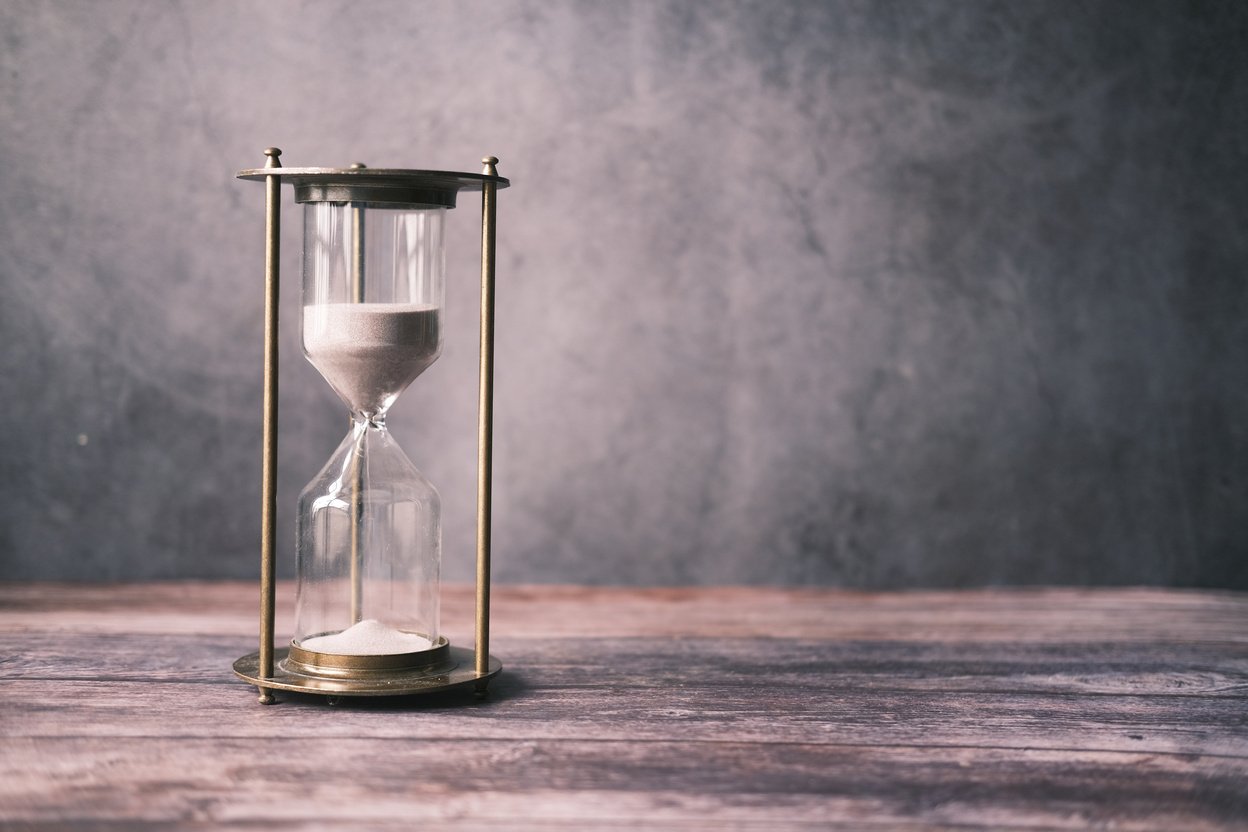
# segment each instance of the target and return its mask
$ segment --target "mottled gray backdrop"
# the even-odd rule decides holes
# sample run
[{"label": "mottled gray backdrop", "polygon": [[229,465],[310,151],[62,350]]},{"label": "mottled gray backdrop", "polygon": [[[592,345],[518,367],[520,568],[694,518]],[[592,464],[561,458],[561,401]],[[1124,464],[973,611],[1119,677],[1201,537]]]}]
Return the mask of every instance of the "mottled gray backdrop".
[{"label": "mottled gray backdrop", "polygon": [[[0,409],[0,578],[123,579],[257,574],[263,188],[232,177],[278,144],[288,165],[386,165],[478,170],[482,153],[496,154],[515,187],[500,196],[496,565],[502,581],[950,586],[1013,583],[1147,583],[1248,588],[1248,40],[1248,5],[1235,2],[620,2],[204,2],[3,0],[0,4]],[[392,411],[392,431],[444,495],[447,578],[468,579],[473,537],[477,209],[471,199],[452,215],[448,338],[444,356]],[[286,195],[281,474],[282,573],[291,574],[294,500],[346,431],[345,411],[297,350],[299,210]]]}]

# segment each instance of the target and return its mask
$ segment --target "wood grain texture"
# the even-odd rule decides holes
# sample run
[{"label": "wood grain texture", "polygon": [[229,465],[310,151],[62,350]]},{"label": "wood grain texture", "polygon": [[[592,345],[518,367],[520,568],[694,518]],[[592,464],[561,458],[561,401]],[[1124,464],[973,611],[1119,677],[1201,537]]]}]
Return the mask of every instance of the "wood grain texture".
[{"label": "wood grain texture", "polygon": [[[811,638],[841,640],[1020,642],[1074,641],[1171,643],[1248,642],[1248,604],[1241,593],[1148,589],[1068,589],[1034,588],[1009,590],[873,592],[814,589],[744,588],[651,588],[550,586],[495,586],[492,592],[492,617],[500,635],[561,638],[579,636],[676,638],[681,637]],[[256,584],[243,582],[161,582],[121,585],[0,583],[0,632],[19,630],[235,634],[254,639],[258,603]],[[472,588],[466,585],[443,585],[443,628],[452,634],[472,632]],[[289,633],[293,619],[294,583],[278,582],[277,631]]]},{"label": "wood grain texture", "polygon": [[[1248,598],[1236,594],[1133,590],[1048,590],[879,594],[776,590],[643,590],[499,587],[496,647],[508,668],[483,703],[457,697],[369,701],[332,708],[317,698],[292,697],[267,709],[228,671],[232,660],[252,647],[256,587],[237,584],[162,584],[145,586],[0,585],[0,825],[22,828],[407,828],[424,821],[470,829],[566,829],[1003,828],[1248,829]],[[468,630],[468,592],[448,590],[448,630]]]}]

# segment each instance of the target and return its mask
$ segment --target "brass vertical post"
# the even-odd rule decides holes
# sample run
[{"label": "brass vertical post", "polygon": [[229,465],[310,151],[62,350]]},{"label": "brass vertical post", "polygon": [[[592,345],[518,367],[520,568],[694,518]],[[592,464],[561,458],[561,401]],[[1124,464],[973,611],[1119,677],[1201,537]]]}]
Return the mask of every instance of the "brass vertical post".
[{"label": "brass vertical post", "polygon": [[[475,651],[475,671],[482,677],[489,671],[489,622],[491,555],[492,423],[494,355],[496,182],[485,181],[482,190],[481,307],[478,436],[478,486]],[[487,156],[482,159],[484,175],[497,176],[497,157]],[[485,683],[478,682],[478,692],[484,692]]]},{"label": "brass vertical post", "polygon": [[[352,303],[364,303],[365,280],[365,210],[364,203],[352,203],[351,209],[352,223]],[[367,168],[362,162],[351,163],[350,170],[361,170]]]},{"label": "brass vertical post", "polygon": [[[357,441],[352,470],[352,499],[351,554],[350,577],[351,594],[350,607],[352,625],[363,619],[363,588],[361,536],[363,513],[362,499],[363,483],[363,473],[361,462],[366,437],[362,433]],[[365,298],[365,209],[363,204],[353,204],[351,208],[352,226],[352,303],[363,303]],[[356,162],[349,167],[353,170],[365,169],[365,164]]]},{"label": "brass vertical post", "polygon": [[[265,679],[273,677],[275,586],[278,385],[278,310],[280,286],[280,173],[266,175],[264,374],[263,404],[262,473],[261,615],[259,661],[259,675]],[[272,147],[265,150],[266,169],[280,169],[280,149]],[[268,689],[259,687],[259,702],[270,705],[275,700]]]}]

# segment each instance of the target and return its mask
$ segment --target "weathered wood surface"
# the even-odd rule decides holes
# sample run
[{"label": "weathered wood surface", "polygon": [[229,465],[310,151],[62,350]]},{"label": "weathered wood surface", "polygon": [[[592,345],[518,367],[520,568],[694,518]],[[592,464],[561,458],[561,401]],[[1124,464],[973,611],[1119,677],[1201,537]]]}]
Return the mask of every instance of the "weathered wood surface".
[{"label": "weathered wood surface", "polygon": [[[109,587],[0,585],[0,826],[16,828],[408,828],[425,821],[471,829],[502,829],[1083,828],[1187,830],[1248,828],[1248,597],[1234,594],[1143,590],[1048,590],[874,594],[827,591],[496,588],[495,651],[508,667],[487,699],[375,700],[332,708],[319,699],[294,697],[267,709],[228,671],[233,658],[253,649],[256,587],[242,584],[159,584]],[[444,595],[451,638],[470,630],[470,594],[454,586]]]},{"label": "weathered wood surface", "polygon": [[[840,640],[1023,642],[1248,642],[1244,596],[1234,593],[1146,589],[1030,589],[974,592],[932,591],[877,593],[830,590],[732,588],[701,589],[675,588],[640,589],[552,586],[496,587],[491,611],[499,633],[522,637],[683,637],[808,638]],[[250,638],[257,628],[258,590],[255,584],[173,582],[108,586],[69,584],[0,584],[0,632],[17,630],[236,634]],[[472,633],[472,587],[443,586],[444,627],[451,632]],[[277,611],[279,632],[293,623],[293,585],[279,584]]]}]

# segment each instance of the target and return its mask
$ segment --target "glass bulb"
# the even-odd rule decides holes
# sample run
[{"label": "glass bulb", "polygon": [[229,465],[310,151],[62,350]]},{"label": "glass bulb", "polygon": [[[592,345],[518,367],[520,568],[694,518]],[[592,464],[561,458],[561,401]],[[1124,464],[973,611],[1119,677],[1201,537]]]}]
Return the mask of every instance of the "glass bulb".
[{"label": "glass bulb", "polygon": [[446,209],[313,201],[305,206],[302,333],[305,355],[352,411],[352,430],[300,497],[297,536],[297,589],[295,646],[307,651],[344,656],[385,656],[427,651],[438,643],[438,587],[441,549],[440,502],[436,489],[419,472],[387,431],[384,418],[403,390],[437,359],[441,350],[445,260],[443,230]]}]

